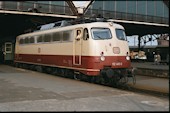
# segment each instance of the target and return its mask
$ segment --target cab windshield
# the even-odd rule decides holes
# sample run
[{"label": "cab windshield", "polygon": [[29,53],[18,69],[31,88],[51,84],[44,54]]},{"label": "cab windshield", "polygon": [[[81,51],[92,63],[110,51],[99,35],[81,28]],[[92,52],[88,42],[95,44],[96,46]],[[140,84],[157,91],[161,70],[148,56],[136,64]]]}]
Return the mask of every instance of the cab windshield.
[{"label": "cab windshield", "polygon": [[111,33],[109,28],[92,28],[91,30],[93,39],[96,40],[100,40],[111,39],[112,37]]},{"label": "cab windshield", "polygon": [[127,40],[126,37],[125,31],[122,29],[116,29],[116,35],[119,40]]}]

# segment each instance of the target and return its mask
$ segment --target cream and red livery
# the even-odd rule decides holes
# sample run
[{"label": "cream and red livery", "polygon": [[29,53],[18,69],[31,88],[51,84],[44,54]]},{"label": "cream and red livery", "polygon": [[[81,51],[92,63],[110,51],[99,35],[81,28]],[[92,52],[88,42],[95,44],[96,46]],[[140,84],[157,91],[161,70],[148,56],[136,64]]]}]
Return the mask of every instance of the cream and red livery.
[{"label": "cream and red livery", "polygon": [[[74,72],[79,73],[80,76],[83,75],[94,77],[103,76],[103,78],[108,79],[114,78],[114,76],[120,76],[120,78],[126,74],[128,69],[132,66],[131,65],[129,54],[129,48],[124,29],[121,25],[114,23],[110,21],[105,22],[95,22],[81,23],[72,25],[68,25],[60,27],[54,27],[50,29],[43,29],[33,32],[21,35],[16,38],[15,53],[15,62],[18,66],[18,64],[23,64],[33,66],[37,66],[55,69],[57,70],[61,69],[66,71],[70,71]],[[81,31],[80,37],[77,39],[77,31]]]}]

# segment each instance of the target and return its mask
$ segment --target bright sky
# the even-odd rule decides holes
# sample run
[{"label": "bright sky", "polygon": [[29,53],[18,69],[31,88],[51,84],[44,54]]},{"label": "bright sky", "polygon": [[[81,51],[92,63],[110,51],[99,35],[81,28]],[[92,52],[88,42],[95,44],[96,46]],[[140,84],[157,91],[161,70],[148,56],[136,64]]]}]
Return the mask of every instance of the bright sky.
[{"label": "bright sky", "polygon": [[73,1],[73,2],[75,5],[75,7],[86,7],[88,2],[91,2],[89,1]]}]

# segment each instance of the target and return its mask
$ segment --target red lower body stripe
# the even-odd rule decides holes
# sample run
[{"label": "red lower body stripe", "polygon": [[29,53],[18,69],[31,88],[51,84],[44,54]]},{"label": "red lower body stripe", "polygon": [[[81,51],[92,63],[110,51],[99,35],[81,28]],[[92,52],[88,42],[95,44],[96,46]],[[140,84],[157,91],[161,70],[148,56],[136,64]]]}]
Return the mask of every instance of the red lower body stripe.
[{"label": "red lower body stripe", "polygon": [[107,66],[107,67],[116,68],[130,68],[131,66],[131,62],[126,60],[126,56],[105,56],[105,61],[101,61],[100,58],[100,56],[81,56],[57,55],[42,55],[24,54],[16,54],[15,57],[15,62],[19,62],[33,64],[44,65],[57,67],[73,69],[77,70],[87,75],[98,75],[100,74],[100,70]]}]

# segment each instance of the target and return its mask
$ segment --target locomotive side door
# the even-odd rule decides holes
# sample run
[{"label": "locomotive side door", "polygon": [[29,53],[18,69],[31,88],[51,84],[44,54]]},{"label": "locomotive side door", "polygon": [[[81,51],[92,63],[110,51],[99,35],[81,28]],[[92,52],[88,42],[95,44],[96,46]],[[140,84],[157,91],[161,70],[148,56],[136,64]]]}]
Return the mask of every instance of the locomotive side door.
[{"label": "locomotive side door", "polygon": [[82,43],[83,29],[82,28],[78,28],[76,29],[74,35],[75,33],[74,37],[73,46],[73,65],[81,65],[81,61],[82,49]]}]

